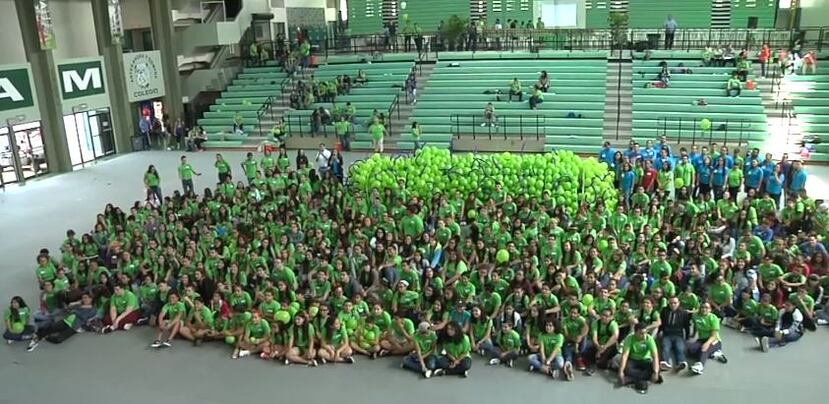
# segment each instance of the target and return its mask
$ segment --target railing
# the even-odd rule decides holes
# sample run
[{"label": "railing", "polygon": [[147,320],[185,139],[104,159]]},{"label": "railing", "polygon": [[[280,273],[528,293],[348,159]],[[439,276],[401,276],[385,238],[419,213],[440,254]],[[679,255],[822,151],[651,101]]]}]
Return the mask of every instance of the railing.
[{"label": "railing", "polygon": [[[470,51],[493,50],[511,51],[524,50],[537,51],[541,49],[566,50],[604,50],[615,48],[611,29],[499,29],[487,28],[476,41],[470,41],[463,36],[452,43],[435,31],[423,33],[423,53],[435,52],[435,57],[440,51],[453,50],[466,50]],[[774,49],[782,48],[789,49],[797,39],[803,39],[803,47],[821,51],[825,45],[829,45],[828,30],[824,27],[810,27],[800,30],[792,30],[732,28],[727,29],[697,28],[677,29],[673,44],[673,50],[685,50],[700,49],[719,44],[730,44],[736,48],[758,49],[764,42]],[[405,52],[401,35],[389,39],[387,47],[385,37],[380,34],[354,35],[348,36],[340,32],[324,38],[326,55],[333,53],[344,53]],[[648,48],[657,49],[662,47],[664,28],[630,28],[622,35],[626,40],[625,50],[634,48],[637,43],[648,42]]]},{"label": "railing", "polygon": [[[285,121],[286,133],[291,136],[296,136],[303,137],[306,135],[321,135],[327,138],[329,134],[334,135],[333,127],[330,125],[320,125],[320,131],[316,133],[312,131],[310,115],[306,114],[300,115],[296,114],[292,114],[285,117]],[[304,112],[313,113],[313,110],[303,110]]]},{"label": "railing", "polygon": [[[679,144],[683,142],[683,135],[687,143],[690,137],[691,146],[695,146],[698,141],[705,142],[707,136],[708,145],[719,142],[724,143],[729,143],[729,135],[733,136],[730,141],[734,142],[736,137],[737,146],[742,146],[744,142],[748,143],[749,139],[746,136],[746,130],[750,128],[750,123],[745,120],[737,120],[711,121],[711,125],[709,129],[703,129],[701,123],[701,119],[694,119],[678,117],[661,117],[657,119],[657,135],[676,139],[676,143]],[[714,135],[715,132],[723,134],[715,140]]]},{"label": "railing", "polygon": [[269,113],[272,121],[274,118],[272,107],[273,102],[274,98],[273,96],[269,96],[266,100],[264,104],[258,109],[257,114],[257,119],[259,128],[260,136],[265,136],[263,127],[262,126],[262,120],[263,116]]},{"label": "railing", "polygon": [[492,122],[496,125],[489,125],[487,120],[480,114],[454,114],[450,116],[451,129],[454,135],[458,138],[462,135],[471,133],[473,139],[477,139],[478,135],[486,136],[492,141],[493,135],[502,136],[505,140],[514,133],[508,133],[509,128],[518,128],[518,135],[522,141],[527,136],[533,136],[538,140],[545,136],[546,122],[546,117],[543,115],[524,115],[495,117]]},{"label": "railing", "polygon": [[293,75],[289,75],[283,79],[280,83],[280,91],[281,103],[283,107],[287,107],[287,99],[284,95],[293,91],[294,87],[294,79]]},{"label": "railing", "polygon": [[[387,124],[388,135],[391,136],[393,127],[392,122],[393,113],[396,111],[398,121],[400,118],[399,97],[400,99],[399,94],[394,96],[394,98],[390,104],[389,109],[388,107],[387,112],[388,126]],[[408,98],[408,92],[404,91],[407,95],[406,97]]]}]

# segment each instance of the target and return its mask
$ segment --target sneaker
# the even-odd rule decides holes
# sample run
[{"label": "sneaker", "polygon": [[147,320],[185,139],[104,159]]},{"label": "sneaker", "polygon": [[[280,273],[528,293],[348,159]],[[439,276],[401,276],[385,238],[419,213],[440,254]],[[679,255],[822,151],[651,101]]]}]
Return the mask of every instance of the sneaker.
[{"label": "sneaker", "polygon": [[764,352],[768,352],[770,347],[769,346],[769,338],[765,336],[763,336],[759,341],[761,350]]},{"label": "sneaker", "polygon": [[464,371],[464,374],[463,372],[462,377],[467,378],[469,377],[469,371],[467,370],[468,371]]},{"label": "sneaker", "polygon": [[685,370],[688,366],[688,363],[684,361],[682,362],[680,362],[676,369],[677,373],[678,372]]},{"label": "sneaker", "polygon": [[433,372],[433,376],[443,376],[445,373],[444,369],[435,369]]},{"label": "sneaker", "polygon": [[345,361],[350,364],[354,364],[355,362],[355,358],[352,356],[348,356],[350,357],[345,358]]},{"label": "sneaker", "polygon": [[321,365],[322,364],[324,365],[327,364],[327,360],[324,358],[320,358]]},{"label": "sneaker", "polygon": [[113,330],[112,326],[106,326],[101,329],[101,334],[107,334],[112,332]]},{"label": "sneaker", "polygon": [[704,370],[704,365],[700,362],[695,362],[690,368],[690,372],[693,374],[698,375],[702,375]]},{"label": "sneaker", "polygon": [[720,350],[716,350],[712,355],[713,358],[718,361],[724,364],[728,363],[728,360],[724,353]]},{"label": "sneaker", "polygon": [[240,350],[239,353],[239,358],[241,358],[249,356],[252,353],[248,350]]},{"label": "sneaker", "polygon": [[405,369],[406,368],[404,363],[400,363],[400,367],[401,369]]},{"label": "sneaker", "polygon": [[313,367],[317,367],[319,365],[316,359],[312,359],[309,363],[308,366]]},{"label": "sneaker", "polygon": [[636,383],[635,388],[636,391],[641,394],[647,394],[648,388],[648,383],[644,381],[641,381]]},{"label": "sneaker", "polygon": [[142,326],[148,324],[149,322],[149,317],[141,317],[143,318],[139,318],[136,322],[136,325]]},{"label": "sneaker", "polygon": [[587,376],[592,376],[595,374],[596,370],[593,366],[587,368],[584,374]]},{"label": "sneaker", "polygon": [[160,340],[156,340],[149,346],[152,348],[158,348],[162,347],[162,344]]},{"label": "sneaker", "polygon": [[433,371],[428,369],[423,373],[425,379],[429,379],[433,375]]},{"label": "sneaker", "polygon": [[580,371],[584,371],[586,368],[585,362],[583,358],[578,358],[575,360],[575,364],[576,370]]},{"label": "sneaker", "polygon": [[284,360],[284,365],[289,366],[291,364],[289,360],[287,359]]},{"label": "sneaker", "polygon": [[235,351],[232,354],[231,359],[238,359],[239,357],[239,353]]},{"label": "sneaker", "polygon": [[35,350],[39,345],[39,343],[36,339],[32,339],[29,343],[27,348],[27,352],[31,352]]},{"label": "sneaker", "polygon": [[479,351],[478,349],[478,353],[480,356],[484,356],[484,351],[485,350],[481,349]]},{"label": "sneaker", "polygon": [[508,361],[507,365],[509,368],[513,368],[514,366],[514,359],[513,361],[512,359]]},{"label": "sneaker", "polygon": [[500,364],[501,362],[499,358],[493,358],[487,363],[492,366]]},{"label": "sneaker", "polygon": [[376,352],[372,352],[370,357],[372,360],[377,359],[378,355],[378,353]]},{"label": "sneaker", "polygon": [[572,381],[574,377],[573,372],[573,367],[572,363],[568,362],[564,364],[564,371],[565,377],[567,381]]},{"label": "sneaker", "polygon": [[379,352],[379,356],[382,357],[387,356],[389,352],[388,350],[382,349]]},{"label": "sneaker", "polygon": [[829,321],[825,319],[817,319],[816,322],[817,325],[829,325]]},{"label": "sneaker", "polygon": [[11,345],[15,342],[12,340],[6,340],[6,343],[9,345]]},{"label": "sneaker", "polygon": [[133,327],[133,324],[131,323],[126,323],[128,324],[124,324],[123,328],[126,332],[127,331]]},{"label": "sneaker", "polygon": [[169,340],[165,340],[167,341],[162,342],[163,347],[164,347],[168,348],[172,346],[171,341]]},{"label": "sneaker", "polygon": [[557,369],[556,369],[551,372],[550,376],[553,380],[557,380],[558,379],[560,375],[560,371]]},{"label": "sneaker", "polygon": [[672,369],[672,365],[669,362],[665,361],[661,361],[660,364],[660,368],[662,371],[666,371]]}]

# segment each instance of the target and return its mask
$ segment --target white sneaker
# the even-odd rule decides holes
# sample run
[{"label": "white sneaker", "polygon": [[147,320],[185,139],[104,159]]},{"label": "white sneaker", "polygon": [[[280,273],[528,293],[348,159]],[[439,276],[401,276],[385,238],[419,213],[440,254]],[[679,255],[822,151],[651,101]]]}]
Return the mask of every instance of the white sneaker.
[{"label": "white sneaker", "polygon": [[691,366],[690,371],[694,374],[698,375],[702,375],[704,370],[704,365],[700,362],[696,362]]},{"label": "white sneaker", "polygon": [[497,365],[501,363],[499,358],[491,358],[488,364],[492,366]]},{"label": "white sneaker", "polygon": [[661,361],[660,364],[660,369],[664,371],[666,371],[672,369],[672,365],[669,362],[665,361]]},{"label": "white sneaker", "polygon": [[467,370],[466,372],[465,370],[462,376],[465,378],[468,378],[469,376],[469,371]]},{"label": "white sneaker", "polygon": [[764,352],[768,352],[770,348],[769,345],[769,338],[765,336],[763,336],[759,341],[761,350]]},{"label": "white sneaker", "polygon": [[245,357],[250,355],[252,353],[248,350],[240,350],[239,353],[239,358]]},{"label": "white sneaker", "polygon": [[724,364],[728,362],[728,360],[724,353],[720,350],[716,350],[712,355],[712,358]]},{"label": "white sneaker", "polygon": [[36,339],[32,339],[29,343],[27,347],[27,352],[31,352],[35,350],[39,345],[39,343]]},{"label": "white sneaker", "polygon": [[433,371],[429,369],[427,369],[424,373],[424,377],[427,379],[431,378]]},{"label": "white sneaker", "polygon": [[123,326],[123,329],[126,331],[130,330],[133,326],[133,324],[132,323],[128,323]]},{"label": "white sneaker", "polygon": [[156,340],[149,346],[152,348],[159,348],[163,345],[162,344],[160,340]]},{"label": "white sneaker", "polygon": [[816,322],[817,325],[829,325],[829,321],[828,321],[824,319],[817,319]]},{"label": "white sneaker", "polygon": [[166,341],[162,342],[163,347],[164,347],[168,348],[172,346],[172,344],[170,340],[164,340]]}]

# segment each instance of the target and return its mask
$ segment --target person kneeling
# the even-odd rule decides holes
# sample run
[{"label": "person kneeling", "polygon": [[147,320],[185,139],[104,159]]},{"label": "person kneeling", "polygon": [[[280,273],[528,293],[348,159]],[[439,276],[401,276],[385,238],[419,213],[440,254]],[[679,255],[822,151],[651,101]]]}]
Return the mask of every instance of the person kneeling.
[{"label": "person kneeling", "polygon": [[642,394],[646,394],[648,389],[648,382],[661,383],[658,351],[656,342],[652,336],[646,332],[646,326],[643,322],[635,325],[635,332],[626,337],[622,345],[622,355],[618,373],[618,387],[633,384],[636,390]]}]

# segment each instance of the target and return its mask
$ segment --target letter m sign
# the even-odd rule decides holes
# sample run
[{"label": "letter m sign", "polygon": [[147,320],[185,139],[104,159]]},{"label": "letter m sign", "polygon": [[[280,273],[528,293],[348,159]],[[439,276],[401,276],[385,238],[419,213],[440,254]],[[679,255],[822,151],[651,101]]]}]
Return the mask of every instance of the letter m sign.
[{"label": "letter m sign", "polygon": [[58,69],[62,98],[66,100],[102,94],[106,92],[104,84],[104,75],[101,60],[85,62],[60,64]]}]

